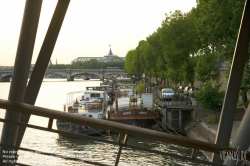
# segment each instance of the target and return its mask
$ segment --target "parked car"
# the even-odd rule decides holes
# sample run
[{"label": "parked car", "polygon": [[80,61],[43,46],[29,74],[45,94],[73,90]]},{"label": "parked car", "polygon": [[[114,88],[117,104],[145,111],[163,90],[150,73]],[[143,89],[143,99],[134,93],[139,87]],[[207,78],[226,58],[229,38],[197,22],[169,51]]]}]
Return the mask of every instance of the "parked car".
[{"label": "parked car", "polygon": [[173,96],[175,93],[173,89],[171,88],[166,88],[162,89],[162,94],[161,92],[162,98],[162,100],[167,100],[171,101]]},{"label": "parked car", "polygon": [[183,93],[185,86],[181,85],[181,87],[180,85],[177,91],[179,93]]}]

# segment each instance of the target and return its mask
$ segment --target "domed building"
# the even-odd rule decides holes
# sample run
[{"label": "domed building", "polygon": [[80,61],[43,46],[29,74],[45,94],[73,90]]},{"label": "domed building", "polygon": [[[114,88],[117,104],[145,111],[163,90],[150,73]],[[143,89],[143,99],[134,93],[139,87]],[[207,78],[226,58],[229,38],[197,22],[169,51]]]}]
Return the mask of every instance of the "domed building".
[{"label": "domed building", "polygon": [[100,62],[123,62],[125,59],[125,57],[120,57],[116,55],[113,54],[111,48],[110,49],[109,54],[102,57],[79,57],[73,60],[72,63],[74,63],[80,61],[82,62],[91,60],[92,59],[96,59]]}]

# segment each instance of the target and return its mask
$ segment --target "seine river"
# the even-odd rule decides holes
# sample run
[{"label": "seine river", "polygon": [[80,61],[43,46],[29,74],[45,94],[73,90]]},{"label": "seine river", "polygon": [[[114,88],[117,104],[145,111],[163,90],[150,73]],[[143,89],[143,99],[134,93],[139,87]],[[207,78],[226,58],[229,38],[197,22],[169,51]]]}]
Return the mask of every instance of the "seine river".
[{"label": "seine river", "polygon": [[[61,155],[67,157],[73,157],[78,159],[110,165],[114,165],[119,146],[76,138],[65,137],[57,134],[28,128],[24,136],[21,147]],[[84,90],[86,86],[96,86],[100,85],[100,81],[84,80],[77,80],[69,82],[63,79],[45,79],[43,82],[35,105],[56,110],[63,111],[63,104],[67,102],[66,94],[71,91]],[[156,165],[154,166],[163,165],[194,165],[194,164],[168,157],[141,151],[123,148],[120,160],[119,165],[127,165],[131,166],[142,165],[142,166],[149,165]],[[43,155],[31,152],[23,151],[18,151],[19,156],[18,163],[37,166],[42,166],[46,165],[53,166],[73,165],[77,166],[84,165],[88,165],[87,163],[83,163],[78,161],[68,160],[56,157]],[[133,138],[129,137],[128,144],[132,144],[134,145],[177,154],[190,156],[191,150],[171,144],[168,144],[150,140],[139,138]],[[32,124],[46,127],[49,119],[36,116],[32,116],[28,124]],[[0,82],[0,99],[7,99],[9,93],[10,83]],[[0,115],[3,119],[5,115],[5,110],[0,110]],[[108,138],[116,141],[117,135],[112,135]],[[56,130],[56,125],[54,120],[53,127]],[[101,135],[100,137],[106,138],[108,136]],[[0,123],[0,130],[2,130],[2,123]]]}]

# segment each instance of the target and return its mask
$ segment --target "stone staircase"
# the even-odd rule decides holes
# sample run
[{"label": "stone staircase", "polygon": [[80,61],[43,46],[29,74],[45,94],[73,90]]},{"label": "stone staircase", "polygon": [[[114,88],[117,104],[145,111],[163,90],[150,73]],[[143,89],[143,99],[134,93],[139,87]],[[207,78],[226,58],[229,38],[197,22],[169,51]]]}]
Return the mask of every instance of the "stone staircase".
[{"label": "stone staircase", "polygon": [[245,113],[246,108],[244,107],[237,107],[235,111],[235,114],[234,121],[241,121]]}]

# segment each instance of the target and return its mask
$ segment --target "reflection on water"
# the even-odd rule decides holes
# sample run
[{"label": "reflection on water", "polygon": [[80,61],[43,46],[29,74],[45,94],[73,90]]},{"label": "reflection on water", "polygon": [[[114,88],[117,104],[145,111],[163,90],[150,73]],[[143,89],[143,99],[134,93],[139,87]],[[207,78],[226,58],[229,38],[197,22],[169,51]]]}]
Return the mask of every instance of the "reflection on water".
[{"label": "reflection on water", "polygon": [[[76,153],[74,155],[80,158],[84,158],[84,160],[90,161],[94,161],[110,165],[114,165],[116,157],[118,150],[119,146],[100,142],[83,139],[68,137],[60,136],[57,140],[57,144],[61,147],[61,154],[64,155],[69,151]],[[185,161],[182,161],[171,158],[167,156],[163,156],[143,151],[136,150],[124,147],[122,153],[120,160],[119,165],[182,165],[189,164]],[[155,150],[177,154],[182,155],[191,155],[191,150],[177,146],[172,144],[162,143],[158,141],[154,141],[147,139],[136,137],[129,136],[128,140],[128,144]],[[118,135],[113,134],[109,138],[109,140],[116,140]],[[99,137],[106,139],[102,136]],[[193,165],[195,164],[190,164]]]},{"label": "reflection on water", "polygon": [[[83,163],[78,161],[66,160],[65,157],[71,157],[93,162],[97,162],[109,165],[114,165],[119,147],[116,145],[109,144],[81,138],[75,138],[62,136],[55,133],[46,132],[32,129],[27,129],[22,142],[21,147],[32,149],[39,151],[46,152],[63,156],[63,158],[43,155],[36,153],[23,151],[19,151],[19,158],[18,162],[25,164],[39,166],[49,165],[54,166],[72,165],[76,166],[85,165],[90,165],[87,163]],[[84,90],[86,86],[97,86],[101,83],[98,81],[93,81],[79,80],[71,82],[56,79],[58,80],[47,80],[43,82],[35,105],[58,110],[63,112],[63,105],[66,101],[66,94],[69,92],[79,90]],[[120,159],[119,165],[151,165],[194,165],[187,162],[178,160],[170,157],[132,149],[124,147]],[[128,144],[161,151],[166,152],[183,155],[190,156],[191,150],[171,144],[163,143],[158,141],[154,141],[143,138],[129,136],[128,140]],[[32,124],[42,126],[47,126],[48,122],[48,118],[42,118],[38,116],[32,116],[28,124]],[[0,83],[0,98],[7,99],[9,91],[10,83]],[[112,134],[109,136],[102,135],[98,138],[113,140],[117,140],[117,134]],[[4,119],[5,110],[0,110],[0,117]],[[53,127],[56,130],[56,125],[54,120]],[[2,123],[0,123],[0,129],[2,129]]]}]

